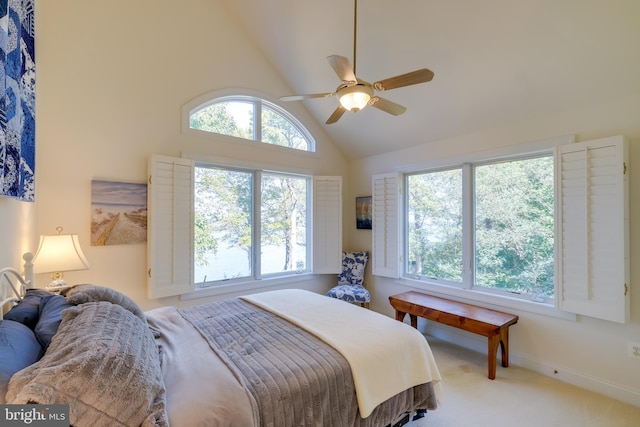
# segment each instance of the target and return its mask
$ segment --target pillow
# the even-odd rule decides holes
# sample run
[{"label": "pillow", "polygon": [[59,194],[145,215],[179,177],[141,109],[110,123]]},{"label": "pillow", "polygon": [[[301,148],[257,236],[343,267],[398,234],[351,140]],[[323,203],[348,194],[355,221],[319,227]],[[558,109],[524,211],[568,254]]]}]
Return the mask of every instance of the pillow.
[{"label": "pillow", "polygon": [[362,285],[364,281],[365,268],[368,258],[368,252],[343,252],[342,257],[342,271],[338,276],[338,284]]},{"label": "pillow", "polygon": [[131,312],[146,323],[146,318],[143,312],[137,304],[132,299],[121,293],[113,289],[91,284],[77,285],[71,288],[64,293],[68,301],[76,305],[92,302],[104,301],[119,305],[125,309]]},{"label": "pillow", "polygon": [[34,330],[36,337],[45,351],[47,350],[53,337],[57,331],[62,319],[62,311],[75,305],[69,302],[62,295],[51,295],[50,298],[42,300],[39,309],[39,318]]},{"label": "pillow", "polygon": [[39,359],[43,352],[42,348],[31,329],[23,324],[12,320],[0,320],[0,404],[4,404],[7,390],[7,386],[11,377],[17,372],[26,367],[34,363]]},{"label": "pillow", "polygon": [[62,322],[50,347],[39,361],[15,374],[10,381],[7,394],[7,403],[68,404],[70,425],[105,426],[169,426],[165,410],[165,391],[160,364],[159,351],[148,325],[120,306],[107,302],[90,302],[67,309],[62,314]]},{"label": "pillow", "polygon": [[45,301],[55,294],[41,289],[27,289],[24,298],[8,312],[4,316],[5,319],[19,322],[27,326],[32,329],[34,329],[37,323],[39,316],[39,308],[42,300]]}]

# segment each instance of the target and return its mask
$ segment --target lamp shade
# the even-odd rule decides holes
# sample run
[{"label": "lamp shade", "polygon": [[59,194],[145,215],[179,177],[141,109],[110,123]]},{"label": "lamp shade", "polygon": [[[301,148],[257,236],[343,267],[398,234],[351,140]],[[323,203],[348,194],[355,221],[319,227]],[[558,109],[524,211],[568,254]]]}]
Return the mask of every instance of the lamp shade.
[{"label": "lamp shade", "polygon": [[81,249],[77,235],[60,235],[53,235],[41,236],[39,247],[35,256],[34,263],[34,268],[36,273],[44,273],[80,270],[89,269],[89,264]]},{"label": "lamp shade", "polygon": [[342,88],[338,93],[339,100],[341,104],[346,110],[353,111],[358,111],[365,107],[373,95],[373,89],[369,86],[360,84]]}]

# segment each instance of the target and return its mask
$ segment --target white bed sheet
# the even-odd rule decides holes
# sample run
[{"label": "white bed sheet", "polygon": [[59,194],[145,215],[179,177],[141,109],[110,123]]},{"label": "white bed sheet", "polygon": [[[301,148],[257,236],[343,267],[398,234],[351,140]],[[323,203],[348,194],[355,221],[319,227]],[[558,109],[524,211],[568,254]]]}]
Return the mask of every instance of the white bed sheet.
[{"label": "white bed sheet", "polygon": [[157,340],[162,347],[161,363],[166,389],[166,406],[171,427],[248,427],[258,425],[254,417],[250,399],[246,391],[225,364],[210,348],[207,342],[194,327],[181,316],[174,307],[162,307],[145,313],[151,326],[162,331],[162,336]]}]

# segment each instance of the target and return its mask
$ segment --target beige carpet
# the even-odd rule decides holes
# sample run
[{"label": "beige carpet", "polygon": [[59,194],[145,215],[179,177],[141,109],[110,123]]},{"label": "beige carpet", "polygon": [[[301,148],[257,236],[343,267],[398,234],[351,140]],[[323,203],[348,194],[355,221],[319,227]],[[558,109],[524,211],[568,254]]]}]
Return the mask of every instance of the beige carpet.
[{"label": "beige carpet", "polygon": [[439,408],[428,413],[425,418],[409,423],[407,427],[625,427],[640,427],[640,408],[587,391],[514,365],[504,369],[498,365],[496,378],[493,382],[487,378],[487,368],[486,355],[472,351],[432,338],[428,338],[443,378],[444,398]]}]

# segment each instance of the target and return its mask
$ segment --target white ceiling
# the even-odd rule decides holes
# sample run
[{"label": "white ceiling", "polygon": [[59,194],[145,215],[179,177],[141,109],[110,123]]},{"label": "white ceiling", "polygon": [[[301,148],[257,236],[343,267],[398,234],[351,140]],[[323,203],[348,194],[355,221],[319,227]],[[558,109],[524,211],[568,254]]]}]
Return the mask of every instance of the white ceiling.
[{"label": "white ceiling", "polygon": [[[436,73],[432,82],[387,91],[383,97],[408,107],[405,114],[394,117],[370,106],[357,113],[346,112],[337,124],[323,124],[338,105],[337,98],[299,100],[350,158],[358,158],[439,140],[528,118],[565,110],[640,91],[640,0],[358,0],[357,76],[371,82],[426,67]],[[353,62],[353,0],[221,0],[288,84],[292,92],[277,95],[331,92],[341,83],[325,58],[331,54],[347,56]]]}]

